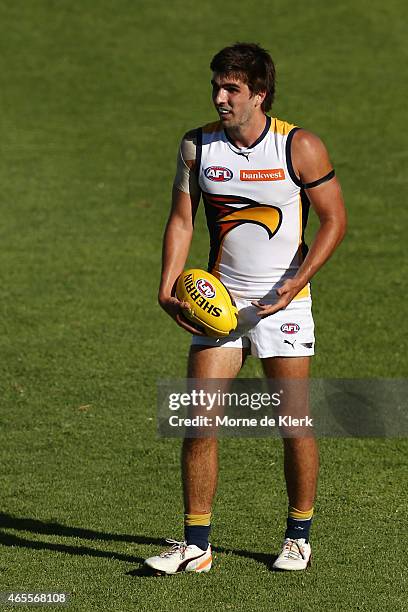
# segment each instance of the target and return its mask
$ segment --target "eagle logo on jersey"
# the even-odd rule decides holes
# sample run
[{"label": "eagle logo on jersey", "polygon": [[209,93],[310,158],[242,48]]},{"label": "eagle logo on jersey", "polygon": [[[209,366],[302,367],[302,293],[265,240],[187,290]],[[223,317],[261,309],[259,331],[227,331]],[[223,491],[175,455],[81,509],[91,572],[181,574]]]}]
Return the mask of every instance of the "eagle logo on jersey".
[{"label": "eagle logo on jersey", "polygon": [[[206,210],[207,222],[210,234],[211,244],[209,266],[209,270],[213,269],[219,256],[220,248],[223,240],[228,233],[235,228],[243,224],[248,223],[259,225],[267,232],[269,240],[276,234],[280,227],[282,220],[282,213],[280,209],[271,205],[261,204],[248,198],[237,196],[232,196],[203,193],[203,197]],[[237,209],[237,205],[242,205],[238,208]]]}]

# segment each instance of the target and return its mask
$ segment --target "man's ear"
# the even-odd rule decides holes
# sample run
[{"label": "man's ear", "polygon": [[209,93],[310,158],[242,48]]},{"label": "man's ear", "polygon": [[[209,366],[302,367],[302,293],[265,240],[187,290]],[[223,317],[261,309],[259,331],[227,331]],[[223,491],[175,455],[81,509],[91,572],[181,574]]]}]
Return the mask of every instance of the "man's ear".
[{"label": "man's ear", "polygon": [[266,97],[266,91],[261,91],[256,94],[257,102],[257,106],[261,106]]}]

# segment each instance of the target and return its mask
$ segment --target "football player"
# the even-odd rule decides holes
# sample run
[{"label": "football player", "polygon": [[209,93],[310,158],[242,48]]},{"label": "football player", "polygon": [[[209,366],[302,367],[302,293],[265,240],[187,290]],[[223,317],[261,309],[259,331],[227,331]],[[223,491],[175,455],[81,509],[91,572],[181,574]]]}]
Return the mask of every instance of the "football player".
[{"label": "football player", "polygon": [[[237,43],[218,52],[211,61],[212,98],[219,120],[184,134],[179,151],[171,211],[164,236],[162,274],[159,295],[160,305],[179,325],[193,335],[188,364],[188,377],[198,379],[232,379],[238,374],[248,353],[259,357],[267,378],[307,380],[315,343],[311,303],[310,280],[329,258],[345,234],[346,216],[340,187],[324,144],[316,134],[269,115],[275,92],[275,66],[268,52],[253,43]],[[209,539],[212,505],[217,483],[217,437],[184,438],[182,452],[182,471],[185,509],[183,541],[170,540],[172,546],[162,554],[147,559],[145,563],[156,571],[171,574],[183,571],[208,572],[212,561]],[[202,335],[182,316],[182,305],[172,294],[173,285],[185,266],[193,233],[194,219],[201,196],[204,203],[210,237],[209,270],[223,282],[235,299],[239,312],[238,328],[226,338],[216,339]],[[311,548],[309,539],[318,475],[318,449],[314,435],[286,436],[283,432],[284,468],[288,499],[287,523],[281,551],[274,564],[275,569],[304,570],[310,562]],[[318,229],[309,250],[303,237],[310,205],[319,219]],[[287,411],[307,410],[307,393],[293,393]]]}]

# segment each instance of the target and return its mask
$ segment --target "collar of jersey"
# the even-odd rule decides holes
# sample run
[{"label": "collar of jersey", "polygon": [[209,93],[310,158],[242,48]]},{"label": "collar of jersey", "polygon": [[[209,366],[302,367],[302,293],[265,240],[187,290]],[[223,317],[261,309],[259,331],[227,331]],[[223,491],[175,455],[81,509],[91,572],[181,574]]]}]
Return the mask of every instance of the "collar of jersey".
[{"label": "collar of jersey", "polygon": [[244,154],[253,150],[266,136],[270,129],[271,121],[271,117],[266,114],[266,122],[265,127],[260,136],[256,140],[253,144],[248,147],[237,147],[234,143],[230,138],[225,130],[224,131],[225,136],[227,140],[229,146],[235,153],[240,154]]}]

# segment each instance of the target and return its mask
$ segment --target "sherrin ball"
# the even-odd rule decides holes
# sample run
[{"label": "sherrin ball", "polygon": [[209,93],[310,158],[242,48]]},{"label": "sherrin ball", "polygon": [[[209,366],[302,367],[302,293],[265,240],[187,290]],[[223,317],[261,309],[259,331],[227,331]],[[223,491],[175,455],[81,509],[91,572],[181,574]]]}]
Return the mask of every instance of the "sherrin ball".
[{"label": "sherrin ball", "polygon": [[187,302],[192,310],[183,309],[184,316],[204,331],[207,336],[216,337],[223,337],[228,336],[230,332],[236,329],[237,323],[238,311],[228,291],[221,281],[213,275],[203,269],[190,269],[183,272],[178,278],[176,286],[176,296],[181,301]]}]

